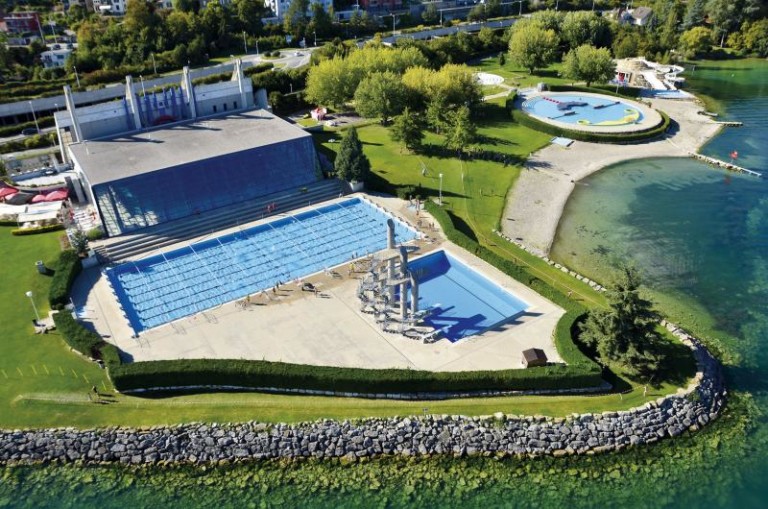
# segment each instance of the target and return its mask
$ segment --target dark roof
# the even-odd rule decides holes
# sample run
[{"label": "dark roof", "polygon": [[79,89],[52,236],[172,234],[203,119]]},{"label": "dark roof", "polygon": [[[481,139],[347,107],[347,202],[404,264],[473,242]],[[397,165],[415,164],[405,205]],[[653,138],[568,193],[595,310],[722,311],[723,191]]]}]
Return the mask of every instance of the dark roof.
[{"label": "dark roof", "polygon": [[532,348],[523,351],[522,353],[524,361],[528,363],[535,361],[542,361],[546,362],[547,360],[546,354],[543,350],[536,348]]},{"label": "dark roof", "polygon": [[646,18],[652,14],[652,9],[648,7],[638,7],[633,10],[631,15],[636,19],[641,20]]}]

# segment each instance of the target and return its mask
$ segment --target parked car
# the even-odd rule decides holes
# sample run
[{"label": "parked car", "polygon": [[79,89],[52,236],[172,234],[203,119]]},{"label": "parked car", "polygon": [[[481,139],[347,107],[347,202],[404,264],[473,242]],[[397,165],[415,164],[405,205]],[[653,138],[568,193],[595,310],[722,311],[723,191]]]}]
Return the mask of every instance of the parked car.
[{"label": "parked car", "polygon": [[39,130],[36,128],[26,128],[21,131],[21,134],[25,136],[34,135],[39,133]]}]

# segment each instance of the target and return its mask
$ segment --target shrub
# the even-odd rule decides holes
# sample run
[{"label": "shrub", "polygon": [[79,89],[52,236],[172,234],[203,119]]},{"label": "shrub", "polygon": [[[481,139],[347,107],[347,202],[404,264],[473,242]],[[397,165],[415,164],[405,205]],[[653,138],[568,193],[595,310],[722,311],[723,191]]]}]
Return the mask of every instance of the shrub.
[{"label": "shrub", "polygon": [[94,358],[100,358],[100,349],[105,343],[99,334],[85,328],[76,321],[70,312],[65,311],[53,314],[53,319],[57,329],[65,341],[70,347],[84,355]]},{"label": "shrub", "polygon": [[88,241],[94,241],[103,238],[104,234],[104,233],[100,227],[96,227],[91,229],[86,232],[86,237]]},{"label": "shrub", "polygon": [[20,236],[31,235],[48,232],[62,230],[64,229],[64,225],[60,224],[55,224],[53,225],[49,225],[41,226],[30,228],[19,228],[11,230],[11,234],[15,236]]},{"label": "shrub", "polygon": [[79,257],[74,250],[66,250],[61,252],[59,259],[56,265],[55,272],[51,282],[49,293],[49,302],[51,309],[58,310],[63,309],[68,302],[69,293],[73,282],[82,269]]}]

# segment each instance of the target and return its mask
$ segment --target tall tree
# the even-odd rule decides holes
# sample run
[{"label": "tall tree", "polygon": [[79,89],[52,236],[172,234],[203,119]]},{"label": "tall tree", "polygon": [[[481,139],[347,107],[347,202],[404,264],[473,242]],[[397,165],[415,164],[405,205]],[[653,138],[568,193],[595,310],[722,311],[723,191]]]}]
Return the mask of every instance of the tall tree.
[{"label": "tall tree", "polygon": [[606,82],[614,77],[616,65],[608,49],[604,48],[596,48],[590,45],[582,45],[568,53],[564,59],[563,71],[563,75],[568,78],[577,81],[585,81],[588,87],[594,82]]},{"label": "tall tree", "polygon": [[688,30],[693,27],[703,25],[706,16],[705,9],[707,0],[689,0],[685,15],[683,19],[682,26],[682,30]]},{"label": "tall tree", "polygon": [[285,14],[283,21],[283,28],[286,33],[298,37],[303,34],[308,21],[307,16],[307,12],[310,4],[310,0],[292,0]]},{"label": "tall tree", "polygon": [[470,117],[470,109],[463,105],[450,115],[448,124],[445,134],[445,141],[446,147],[459,153],[463,152],[467,148],[477,140],[477,129]]},{"label": "tall tree", "polygon": [[390,131],[391,138],[396,142],[401,143],[407,150],[416,151],[421,147],[423,141],[424,135],[422,123],[419,117],[413,113],[406,107],[401,115],[396,117]]},{"label": "tall tree", "polygon": [[263,27],[262,18],[265,14],[265,8],[264,3],[260,0],[233,0],[231,7],[238,31],[244,31],[250,35],[257,35],[263,31]]},{"label": "tall tree", "polygon": [[371,167],[370,162],[363,152],[362,145],[359,139],[357,131],[353,125],[348,131],[342,140],[335,162],[335,170],[338,178],[351,182],[365,182],[369,175]]},{"label": "tall tree", "polygon": [[657,347],[661,337],[656,330],[658,318],[651,306],[651,302],[641,297],[639,276],[636,270],[630,267],[623,267],[617,280],[608,287],[606,295],[608,302],[608,309],[596,309],[591,311],[582,327],[580,339],[588,346],[595,349],[604,363],[616,363],[624,367],[628,372],[639,375],[648,376],[657,370],[661,359]]},{"label": "tall tree", "polygon": [[407,91],[400,77],[390,71],[373,73],[361,81],[354,95],[356,111],[367,118],[380,117],[383,124],[386,124],[390,117],[403,111],[406,101]]},{"label": "tall tree", "polygon": [[515,31],[510,41],[509,46],[510,58],[517,64],[526,69],[531,73],[536,69],[545,67],[551,63],[554,59],[558,44],[558,40],[557,36],[553,30],[545,30],[529,24]]},{"label": "tall tree", "polygon": [[434,3],[428,3],[421,15],[423,20],[427,25],[431,25],[436,24],[439,20],[439,14],[437,8]]},{"label": "tall tree", "polygon": [[679,41],[681,50],[687,58],[693,58],[710,50],[713,43],[713,33],[709,28],[698,26],[690,29],[682,34]]}]

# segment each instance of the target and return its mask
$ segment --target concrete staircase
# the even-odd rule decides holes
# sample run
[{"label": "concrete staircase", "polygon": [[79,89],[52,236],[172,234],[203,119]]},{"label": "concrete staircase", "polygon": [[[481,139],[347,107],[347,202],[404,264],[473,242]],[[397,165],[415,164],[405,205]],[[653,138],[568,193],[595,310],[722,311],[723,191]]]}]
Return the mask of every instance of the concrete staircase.
[{"label": "concrete staircase", "polygon": [[[331,199],[349,191],[346,184],[336,179],[328,179],[307,186],[301,190],[279,192],[254,200],[216,209],[197,215],[141,229],[136,232],[107,239],[93,247],[103,263],[113,263],[141,255],[178,242],[191,239],[220,230],[236,226],[266,217],[272,216]],[[269,205],[274,205],[274,209],[268,209]]]}]

